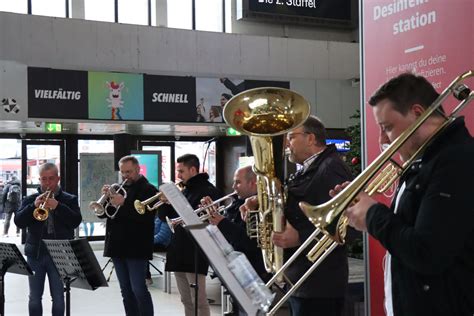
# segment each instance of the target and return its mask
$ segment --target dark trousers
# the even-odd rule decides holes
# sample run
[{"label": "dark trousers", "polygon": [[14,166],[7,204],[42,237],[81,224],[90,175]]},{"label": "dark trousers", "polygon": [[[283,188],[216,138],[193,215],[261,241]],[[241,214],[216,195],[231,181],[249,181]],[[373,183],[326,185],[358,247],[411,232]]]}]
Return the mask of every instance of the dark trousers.
[{"label": "dark trousers", "polygon": [[289,302],[292,316],[341,316],[344,306],[344,298],[306,298],[290,297]]},{"label": "dark trousers", "polygon": [[130,259],[112,258],[116,273],[119,282],[125,310],[125,314],[128,316],[153,316],[153,305],[151,296],[145,283],[145,272],[148,264],[148,260],[142,259]]},{"label": "dark trousers", "polygon": [[[14,212],[8,212],[10,213],[5,213],[4,231],[4,235],[8,234],[9,229],[10,225],[10,220],[11,222],[12,217],[14,214]],[[18,234],[20,233],[20,229],[18,226],[16,229],[16,233]]]}]

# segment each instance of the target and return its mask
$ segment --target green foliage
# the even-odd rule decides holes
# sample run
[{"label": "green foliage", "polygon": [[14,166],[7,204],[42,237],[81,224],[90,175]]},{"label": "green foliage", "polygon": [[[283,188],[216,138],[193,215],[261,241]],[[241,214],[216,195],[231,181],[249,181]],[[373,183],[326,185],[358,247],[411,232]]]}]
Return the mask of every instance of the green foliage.
[{"label": "green foliage", "polygon": [[346,155],[346,161],[352,171],[353,175],[356,176],[361,172],[361,140],[360,117],[360,112],[358,109],[355,114],[350,117],[352,119],[357,119],[355,124],[346,128],[346,133],[350,136],[351,140],[350,150]]},{"label": "green foliage", "polygon": [[[350,150],[346,155],[346,161],[354,176],[354,177],[361,173],[361,127],[360,112],[358,109],[355,114],[349,118],[356,120],[354,125],[347,127],[345,131],[350,136],[351,140]],[[363,259],[363,245],[362,236],[360,233],[359,236],[346,243],[348,251],[348,256],[354,258]]]}]

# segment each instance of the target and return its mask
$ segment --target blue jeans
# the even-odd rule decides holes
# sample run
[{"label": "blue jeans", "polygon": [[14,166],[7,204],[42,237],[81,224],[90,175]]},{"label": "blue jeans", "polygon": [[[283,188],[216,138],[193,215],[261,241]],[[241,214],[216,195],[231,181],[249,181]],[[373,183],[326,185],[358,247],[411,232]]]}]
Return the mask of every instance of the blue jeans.
[{"label": "blue jeans", "polygon": [[50,255],[43,255],[38,259],[30,257],[27,257],[27,261],[34,272],[34,276],[29,276],[29,288],[30,292],[29,299],[29,303],[28,307],[30,316],[40,316],[43,314],[42,303],[42,297],[44,290],[44,288],[46,273],[48,276],[50,292],[52,299],[52,316],[63,316],[65,311],[64,294],[64,287],[60,276],[56,269]]},{"label": "blue jeans", "polygon": [[118,278],[125,310],[127,316],[153,316],[153,304],[152,299],[145,282],[145,275],[148,264],[148,260],[142,259],[134,259],[112,258],[113,263],[116,271],[117,278]]}]

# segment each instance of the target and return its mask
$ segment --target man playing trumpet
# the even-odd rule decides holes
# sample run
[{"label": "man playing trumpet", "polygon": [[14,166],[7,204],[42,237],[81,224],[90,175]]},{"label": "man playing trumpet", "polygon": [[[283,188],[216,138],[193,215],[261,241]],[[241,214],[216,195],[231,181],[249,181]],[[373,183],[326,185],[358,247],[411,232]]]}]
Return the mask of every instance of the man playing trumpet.
[{"label": "man playing trumpet", "polygon": [[[51,240],[74,239],[74,229],[80,224],[82,219],[77,197],[62,190],[58,184],[60,179],[57,166],[52,163],[45,163],[39,167],[39,176],[40,185],[38,192],[25,198],[15,216],[15,224],[21,228],[27,228],[25,251],[28,263],[34,272],[34,276],[29,276],[29,300],[28,307],[30,315],[42,315],[42,297],[44,290],[45,277],[48,276],[50,292],[52,297],[52,316],[64,315],[65,310],[63,282],[42,240],[46,239]],[[33,214],[41,212],[41,216]]]},{"label": "man playing trumpet", "polygon": [[[132,156],[123,156],[119,162],[119,168],[122,179],[125,183],[124,188],[127,193],[125,198],[122,194],[110,192],[110,185],[103,185],[102,194],[110,195],[109,208],[115,208],[98,217],[107,218],[104,256],[111,258],[114,265],[121,290],[126,315],[137,315],[146,316],[153,315],[153,303],[145,282],[147,263],[152,259],[154,226],[154,212],[147,211],[142,215],[134,209],[134,200],[146,200],[157,193],[157,189],[141,174],[138,160]],[[114,218],[107,217],[106,213],[115,214]]]},{"label": "man playing trumpet", "polygon": [[[474,177],[473,159],[474,153],[474,142],[465,125],[464,118],[460,117],[439,133],[400,178],[396,194],[390,207],[377,202],[366,193],[358,193],[357,202],[348,207],[345,214],[349,220],[349,224],[358,230],[367,232],[387,249],[385,260],[385,315],[474,315],[474,265],[473,250],[474,214],[472,204],[474,186],[470,182]],[[391,144],[421,117],[435,101],[439,95],[427,79],[406,73],[393,78],[378,89],[369,101],[376,121],[380,127],[379,144]],[[440,107],[437,112],[432,113],[398,150],[402,162],[409,161],[414,154],[445,121]],[[335,195],[349,184],[344,184],[336,187],[330,194]]]},{"label": "man playing trumpet", "polygon": [[[195,308],[194,304],[197,304],[198,314],[201,316],[210,316],[210,309],[206,294],[206,277],[209,266],[207,259],[200,249],[195,249],[196,246],[192,236],[180,225],[177,225],[170,244],[167,250],[167,258],[165,270],[174,272],[178,289],[184,308],[185,315],[190,316],[194,315]],[[182,191],[183,194],[194,209],[198,209],[201,198],[205,196],[210,196],[214,199],[218,198],[220,195],[217,189],[208,180],[210,176],[206,173],[199,173],[200,163],[198,157],[192,154],[186,154],[178,157],[176,166],[177,178],[181,180],[184,187]],[[179,215],[170,204],[165,204],[160,207],[158,212],[160,219],[164,221],[166,217],[175,218]],[[197,302],[195,302],[195,271],[198,275],[198,297]],[[195,263],[195,251],[198,251],[197,259]]]}]

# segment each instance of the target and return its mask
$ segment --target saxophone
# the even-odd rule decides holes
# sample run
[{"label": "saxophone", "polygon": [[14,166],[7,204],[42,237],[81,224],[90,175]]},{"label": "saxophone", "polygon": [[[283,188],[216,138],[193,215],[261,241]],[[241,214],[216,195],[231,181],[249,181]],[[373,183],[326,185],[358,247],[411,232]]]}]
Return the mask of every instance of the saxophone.
[{"label": "saxophone", "polygon": [[295,92],[287,89],[272,87],[263,87],[244,91],[235,96],[224,106],[224,118],[227,124],[244,135],[249,136],[254,157],[254,164],[253,169],[257,177],[257,196],[259,204],[259,208],[249,214],[247,222],[247,233],[250,238],[256,239],[258,244],[261,249],[266,270],[270,273],[275,273],[283,266],[283,249],[274,245],[271,236],[273,232],[282,232],[285,227],[284,209],[285,201],[285,196],[281,182],[276,176],[275,171],[274,157],[279,156],[274,152],[272,137],[285,134],[304,123],[310,113],[310,105],[302,96]]}]

